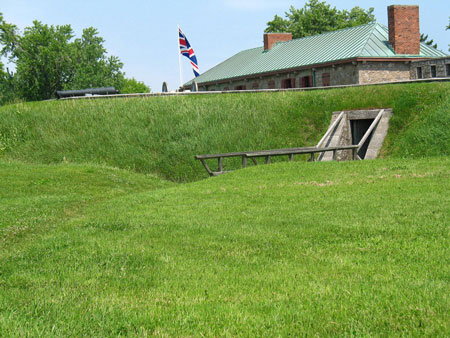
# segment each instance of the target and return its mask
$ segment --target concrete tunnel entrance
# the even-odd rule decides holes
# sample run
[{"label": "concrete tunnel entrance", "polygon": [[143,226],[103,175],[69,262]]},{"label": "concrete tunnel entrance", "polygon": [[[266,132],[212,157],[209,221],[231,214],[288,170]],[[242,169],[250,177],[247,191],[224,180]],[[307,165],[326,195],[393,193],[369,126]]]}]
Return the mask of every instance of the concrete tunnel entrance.
[{"label": "concrete tunnel entrance", "polygon": [[[316,147],[331,147],[355,145],[359,145],[368,130],[372,126],[373,130],[367,138],[363,145],[361,145],[358,151],[358,157],[361,159],[373,159],[377,157],[380,151],[389,126],[389,121],[392,115],[392,109],[388,108],[381,108],[377,109],[341,111],[334,112],[327,132]],[[350,160],[352,157],[352,151],[348,150],[337,151],[337,160]],[[319,161],[329,161],[333,160],[333,151],[323,153],[319,157]],[[376,120],[377,124],[373,124]]]}]

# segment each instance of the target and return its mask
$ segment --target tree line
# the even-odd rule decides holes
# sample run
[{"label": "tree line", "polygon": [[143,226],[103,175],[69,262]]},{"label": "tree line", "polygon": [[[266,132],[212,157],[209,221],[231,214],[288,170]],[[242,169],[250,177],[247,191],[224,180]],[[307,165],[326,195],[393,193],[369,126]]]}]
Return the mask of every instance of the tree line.
[{"label": "tree line", "polygon": [[[339,10],[324,1],[314,0],[310,0],[301,8],[296,8],[291,6],[283,18],[277,15],[272,20],[267,23],[266,33],[277,32],[291,32],[294,38],[300,38],[320,34],[326,32],[352,27],[375,22],[375,17],[373,13],[374,9],[372,7],[366,10],[356,6],[349,10]],[[437,48],[437,44],[433,40],[429,38],[428,34],[421,34],[420,41],[426,43],[429,47]],[[450,29],[450,22],[446,29]]]},{"label": "tree line", "polygon": [[104,39],[100,37],[97,29],[90,27],[83,30],[81,37],[75,38],[74,32],[70,25],[55,26],[44,24],[38,21],[33,21],[33,25],[25,28],[23,33],[19,32],[17,26],[6,22],[0,12],[0,55],[7,58],[8,62],[15,65],[14,73],[6,68],[0,60],[0,104],[20,100],[32,101],[55,98],[57,90],[66,90],[113,86],[122,93],[139,92],[149,92],[150,90],[145,84],[134,79],[127,79],[122,69],[124,65],[117,56],[108,56],[104,43]]}]

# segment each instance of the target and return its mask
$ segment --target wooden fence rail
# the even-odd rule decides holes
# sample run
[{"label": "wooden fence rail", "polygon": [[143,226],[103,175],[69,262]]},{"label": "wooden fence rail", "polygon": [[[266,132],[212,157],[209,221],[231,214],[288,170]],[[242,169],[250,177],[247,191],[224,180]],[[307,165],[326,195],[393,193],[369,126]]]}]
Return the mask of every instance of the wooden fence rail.
[{"label": "wooden fence rail", "polygon": [[[315,161],[315,154],[331,151],[333,152],[333,160],[337,160],[337,151],[342,150],[352,150],[352,159],[355,160],[359,159],[357,153],[359,146],[357,145],[349,145],[351,146],[328,147],[324,148],[314,147],[292,148],[268,150],[247,152],[235,152],[218,154],[196,155],[194,159],[200,160],[206,170],[210,176],[216,176],[229,172],[223,170],[223,159],[230,157],[242,157],[242,166],[243,168],[247,167],[247,159],[251,159],[256,166],[258,164],[256,158],[261,157],[265,157],[265,163],[268,164],[271,162],[271,157],[276,156],[285,156],[287,155],[290,161],[294,161],[294,155],[305,154],[311,154],[310,161]],[[217,159],[218,161],[218,171],[212,171],[206,162],[207,159]]]}]

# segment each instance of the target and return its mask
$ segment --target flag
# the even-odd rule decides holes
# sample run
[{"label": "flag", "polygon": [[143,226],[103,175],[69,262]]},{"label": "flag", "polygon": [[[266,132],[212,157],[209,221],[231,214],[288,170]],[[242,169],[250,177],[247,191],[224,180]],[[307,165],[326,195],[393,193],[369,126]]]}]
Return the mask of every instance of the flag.
[{"label": "flag", "polygon": [[186,37],[179,27],[178,29],[179,31],[179,41],[180,53],[188,58],[189,58],[195,77],[197,77],[200,75],[199,70],[197,59],[195,55],[194,51],[190,45]]}]

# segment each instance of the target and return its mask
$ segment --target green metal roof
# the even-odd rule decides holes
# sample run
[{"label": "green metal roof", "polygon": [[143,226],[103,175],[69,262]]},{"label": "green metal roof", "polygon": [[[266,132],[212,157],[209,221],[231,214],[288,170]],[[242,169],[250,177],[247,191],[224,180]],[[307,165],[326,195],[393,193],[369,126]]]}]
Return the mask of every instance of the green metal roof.
[{"label": "green metal roof", "polygon": [[[378,23],[373,23],[364,25],[284,42],[277,42],[268,52],[262,47],[255,48],[242,51],[207,71],[196,78],[197,84],[212,82],[216,82],[229,79],[285,70],[333,62],[341,60],[357,58],[403,58],[444,57],[448,55],[423,43],[422,42],[420,55],[412,55],[396,54],[388,42],[388,28]],[[191,86],[192,80],[184,85]]]}]

